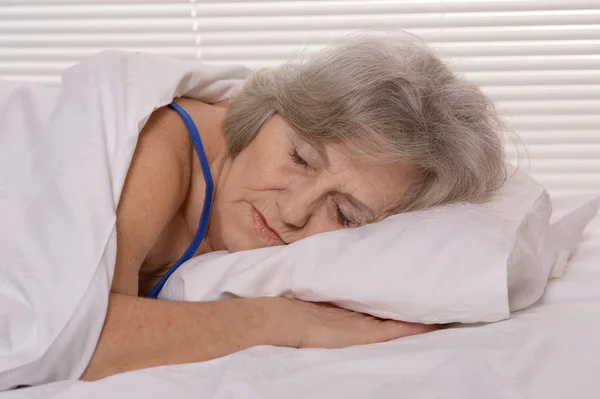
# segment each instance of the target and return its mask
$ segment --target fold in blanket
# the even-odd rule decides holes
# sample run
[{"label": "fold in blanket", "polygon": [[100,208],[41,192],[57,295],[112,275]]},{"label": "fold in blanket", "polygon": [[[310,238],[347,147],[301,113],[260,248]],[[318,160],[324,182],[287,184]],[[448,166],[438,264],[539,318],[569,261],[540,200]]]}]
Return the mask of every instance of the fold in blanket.
[{"label": "fold in blanket", "polygon": [[154,110],[171,102],[174,97],[187,96],[211,103],[227,99],[235,94],[251,71],[241,66],[219,67],[143,54],[110,51],[101,53],[63,73],[61,86],[56,88],[0,81],[0,283],[0,390],[22,385],[35,385],[61,379],[78,379],[91,358],[105,318],[116,253],[115,219],[118,201],[140,131]]}]

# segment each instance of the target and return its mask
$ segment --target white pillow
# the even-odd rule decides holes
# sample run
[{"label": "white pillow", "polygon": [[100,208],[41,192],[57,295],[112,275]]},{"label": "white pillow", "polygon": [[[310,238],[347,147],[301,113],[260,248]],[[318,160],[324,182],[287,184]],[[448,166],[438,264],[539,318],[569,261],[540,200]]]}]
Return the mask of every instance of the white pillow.
[{"label": "white pillow", "polygon": [[[577,194],[579,195],[558,196],[552,197],[552,204],[553,210],[550,220],[551,227],[549,244],[539,250],[556,254],[549,278],[558,278],[564,274],[570,255],[582,238],[583,232],[590,221],[598,211],[600,204],[600,196],[596,194]],[[522,309],[530,305],[539,299],[545,287],[545,283],[541,293],[539,282],[543,280],[546,270],[538,267],[524,267],[515,262],[509,262],[508,271],[508,282],[509,302],[511,311]],[[513,251],[514,256],[521,257],[520,252],[529,250],[530,243],[521,243],[521,238],[526,235],[535,235],[540,233],[535,230],[536,226],[532,224],[524,224],[522,228]]]},{"label": "white pillow", "polygon": [[589,222],[598,212],[600,205],[600,195],[596,194],[584,194],[555,197],[552,198],[554,211],[551,218],[552,230],[559,252],[559,256],[551,273],[551,278],[555,278],[560,277],[564,274],[567,263],[572,252],[581,240],[585,229]]},{"label": "white pillow", "polygon": [[233,253],[215,252],[192,259],[180,267],[169,280],[161,292],[160,298],[193,301],[203,301],[237,297],[280,296],[333,303],[339,306],[385,318],[425,323],[474,322],[489,322],[508,318],[510,311],[530,305],[541,296],[559,252],[550,228],[551,204],[547,192],[529,176],[518,172],[507,181],[494,200],[481,205],[457,204],[392,216],[378,223],[358,228],[335,231],[312,236],[289,245]]}]

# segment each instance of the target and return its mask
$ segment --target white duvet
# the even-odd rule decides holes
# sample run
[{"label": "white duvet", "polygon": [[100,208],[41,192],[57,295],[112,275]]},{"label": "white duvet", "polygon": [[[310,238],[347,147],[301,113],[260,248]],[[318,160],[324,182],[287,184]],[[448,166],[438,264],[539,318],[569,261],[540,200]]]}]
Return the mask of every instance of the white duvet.
[{"label": "white duvet", "polygon": [[143,54],[116,52],[105,52],[66,71],[59,88],[0,82],[0,391],[21,384],[33,385],[56,380],[78,378],[89,362],[103,324],[115,260],[115,213],[121,190],[137,141],[138,134],[153,110],[171,102],[174,97],[186,94],[207,102],[215,102],[229,97],[237,91],[250,70],[240,67],[212,67],[189,61],[175,61]]},{"label": "white duvet", "polygon": [[62,382],[5,393],[6,398],[46,398],[69,399],[92,398],[167,398],[324,399],[340,398],[465,399],[520,399],[529,398],[552,399],[597,399],[600,395],[600,247],[600,216],[596,218],[568,266],[563,278],[551,281],[542,300],[531,308],[514,314],[509,320],[483,325],[458,327],[381,344],[335,350],[299,350],[271,347],[257,347],[222,358],[202,363],[162,367],[116,375],[96,382]]}]

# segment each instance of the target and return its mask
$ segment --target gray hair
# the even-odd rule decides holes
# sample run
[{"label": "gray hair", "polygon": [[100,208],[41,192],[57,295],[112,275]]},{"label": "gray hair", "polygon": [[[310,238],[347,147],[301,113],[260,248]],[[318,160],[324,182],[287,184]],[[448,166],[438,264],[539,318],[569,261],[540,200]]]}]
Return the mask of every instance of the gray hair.
[{"label": "gray hair", "polygon": [[320,149],[331,143],[343,144],[354,155],[382,164],[402,160],[408,161],[420,170],[422,178],[413,188],[397,211],[411,211],[454,202],[484,202],[504,182],[507,173],[502,135],[504,126],[492,103],[477,87],[458,76],[422,42],[403,38],[372,38],[358,37],[328,48],[305,61],[288,62],[279,67],[259,70],[248,79],[242,89],[232,101],[222,124],[231,157],[235,157],[250,143],[270,116],[277,113],[303,138]]}]

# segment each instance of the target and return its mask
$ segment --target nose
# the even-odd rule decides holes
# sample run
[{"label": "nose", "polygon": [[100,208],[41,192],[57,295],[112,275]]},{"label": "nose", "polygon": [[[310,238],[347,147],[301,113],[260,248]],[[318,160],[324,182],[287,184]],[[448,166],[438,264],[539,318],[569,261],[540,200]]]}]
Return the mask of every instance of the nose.
[{"label": "nose", "polygon": [[295,228],[301,228],[305,226],[318,205],[321,196],[315,185],[295,185],[295,187],[281,192],[278,201],[279,209],[282,221],[289,226]]}]

